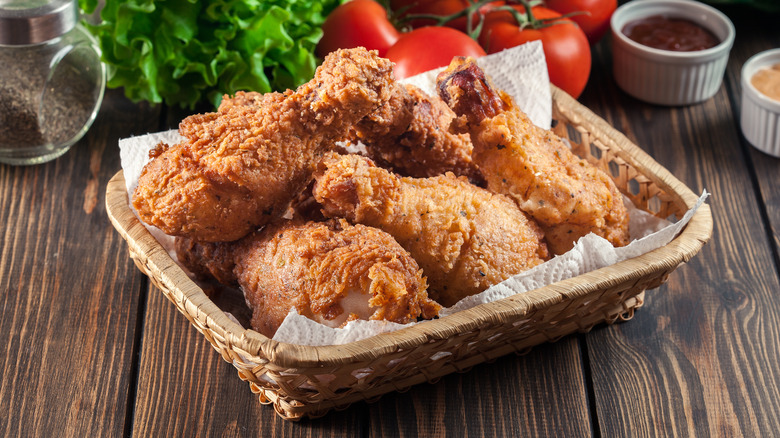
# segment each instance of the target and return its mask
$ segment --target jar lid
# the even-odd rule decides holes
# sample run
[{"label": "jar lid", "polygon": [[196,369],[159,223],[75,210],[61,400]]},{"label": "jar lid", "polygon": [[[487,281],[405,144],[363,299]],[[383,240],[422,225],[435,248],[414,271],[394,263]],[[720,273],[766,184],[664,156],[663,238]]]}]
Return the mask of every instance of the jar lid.
[{"label": "jar lid", "polygon": [[41,43],[62,35],[74,28],[79,18],[79,11],[75,0],[0,0],[0,45],[24,45]]}]

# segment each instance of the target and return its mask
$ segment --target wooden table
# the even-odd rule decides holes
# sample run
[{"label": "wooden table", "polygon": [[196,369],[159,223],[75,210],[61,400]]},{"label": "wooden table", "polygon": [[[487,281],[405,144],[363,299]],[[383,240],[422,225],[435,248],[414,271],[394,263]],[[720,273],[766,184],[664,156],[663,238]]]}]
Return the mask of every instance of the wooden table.
[{"label": "wooden table", "polygon": [[714,221],[714,237],[692,261],[676,270],[665,285],[647,292],[645,304],[632,320],[539,346],[524,356],[511,355],[400,393],[390,393],[373,403],[359,403],[316,420],[290,422],[280,419],[269,406],[262,406],[236,372],[132,264],[125,243],[108,222],[104,205],[106,183],[120,168],[117,139],[174,127],[183,114],[162,107],[131,103],[117,90],[108,91],[94,127],[68,154],[51,163],[33,167],[0,167],[0,436],[178,436],[597,436],[776,436],[780,428],[780,196],[780,160],[752,149],[740,132],[740,67],[753,53],[780,46],[779,17],[732,7],[723,9],[735,22],[737,36],[723,85],[715,97],[702,104],[676,108],[646,105],[620,92],[612,79],[609,38],[595,48],[592,78],[580,101],[617,128],[697,193],[707,188]]}]

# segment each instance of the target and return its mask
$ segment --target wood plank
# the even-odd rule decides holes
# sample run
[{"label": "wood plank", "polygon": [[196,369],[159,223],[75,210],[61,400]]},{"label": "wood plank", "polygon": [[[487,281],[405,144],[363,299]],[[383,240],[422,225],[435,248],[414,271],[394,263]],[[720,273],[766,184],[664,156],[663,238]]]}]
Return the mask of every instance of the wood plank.
[{"label": "wood plank", "polygon": [[[714,215],[714,237],[698,256],[672,274],[667,285],[648,293],[645,305],[629,323],[595,331],[587,338],[599,429],[604,436],[770,436],[780,428],[780,381],[778,334],[780,307],[775,295],[780,286],[756,197],[753,196],[751,171],[740,145],[740,135],[732,107],[739,104],[729,92],[735,88],[733,72],[727,76],[727,82],[714,98],[700,105],[674,108],[643,104],[616,90],[611,75],[608,49],[598,51],[595,61],[602,72],[583,102],[624,133],[696,192],[706,189],[713,194],[708,200]],[[738,21],[736,51],[743,51],[741,35],[753,34],[753,38],[771,34],[772,27],[751,25],[746,19]],[[741,66],[741,59],[731,58],[729,66],[731,73]],[[728,14],[745,14],[735,9]]]},{"label": "wood plank", "polygon": [[124,242],[111,228],[105,212],[105,185],[119,167],[116,139],[142,129],[158,115],[153,108],[131,104],[118,94],[109,92],[93,129],[65,155],[53,162],[31,167],[0,166],[0,259],[0,308],[4,317],[0,319],[0,371],[3,375],[0,391],[0,436],[120,436],[124,429],[137,315],[138,295],[141,279],[128,257]]},{"label": "wood plank", "polygon": [[498,359],[494,362],[482,364],[462,374],[453,374],[443,377],[438,383],[417,385],[407,392],[387,394],[370,406],[370,437],[513,436],[517,437],[548,436],[577,437],[591,436],[587,394],[581,366],[577,335],[571,335],[556,342],[540,345],[524,356],[510,355]]}]

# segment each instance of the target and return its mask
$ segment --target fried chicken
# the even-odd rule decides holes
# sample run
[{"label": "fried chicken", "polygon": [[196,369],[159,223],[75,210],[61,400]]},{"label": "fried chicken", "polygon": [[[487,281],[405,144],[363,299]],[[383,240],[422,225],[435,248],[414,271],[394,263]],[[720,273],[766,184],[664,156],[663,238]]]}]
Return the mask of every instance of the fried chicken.
[{"label": "fried chicken", "polygon": [[274,92],[262,93],[251,91],[239,91],[232,96],[224,96],[217,111],[219,113],[223,113],[227,112],[232,108],[238,106],[251,106],[258,107],[266,105],[274,105],[286,98],[293,92],[288,90],[284,93]]},{"label": "fried chicken", "polygon": [[182,237],[176,240],[177,255],[183,264],[200,276],[213,277],[227,284],[236,284],[240,286],[252,311],[251,327],[271,338],[291,309],[306,317],[332,327],[338,327],[353,319],[385,320],[401,323],[413,322],[420,318],[430,319],[436,316],[441,306],[428,298],[426,281],[417,263],[389,234],[371,227],[333,220],[323,223],[280,220],[236,242],[220,243],[200,243]]},{"label": "fried chicken", "polygon": [[429,177],[443,174],[449,171],[459,176],[465,176],[475,184],[483,183],[483,178],[471,159],[472,147],[468,134],[458,134],[450,132],[448,128],[455,115],[451,109],[437,96],[431,96],[415,86],[396,83],[389,102],[362,120],[353,128],[353,142],[358,140],[365,145],[369,156],[383,167],[387,167],[402,175],[417,177]]},{"label": "fried chicken", "polygon": [[621,194],[610,177],[606,173],[574,155],[559,137],[550,131],[535,126],[506,93],[496,89],[472,59],[458,58],[438,76],[437,83],[440,95],[458,115],[458,120],[452,126],[470,133],[474,145],[473,158],[487,180],[487,188],[493,192],[505,194],[513,198],[521,209],[530,215],[542,226],[550,250],[557,255],[570,250],[577,239],[591,232],[603,237],[618,247],[628,243],[628,214]]},{"label": "fried chicken", "polygon": [[144,167],[133,197],[133,204],[142,220],[170,235],[187,236],[202,241],[228,241],[235,240],[286,213],[292,199],[311,181],[312,172],[322,154],[346,134],[350,127],[389,99],[393,81],[392,63],[362,48],[339,51],[329,54],[317,70],[313,79],[293,92],[275,93],[261,99],[259,105],[226,105],[223,112],[193,116],[181,122],[180,129],[186,141],[167,148]]},{"label": "fried chicken", "polygon": [[520,272],[542,263],[549,257],[541,230],[508,197],[491,193],[449,173],[444,175],[427,178],[400,177],[374,164],[370,159],[360,156],[329,153],[315,175],[314,197],[322,205],[325,216],[345,218],[354,223],[360,223],[382,229],[390,234],[409,251],[422,268],[428,279],[431,297],[443,305],[450,306],[464,297],[475,294]]}]

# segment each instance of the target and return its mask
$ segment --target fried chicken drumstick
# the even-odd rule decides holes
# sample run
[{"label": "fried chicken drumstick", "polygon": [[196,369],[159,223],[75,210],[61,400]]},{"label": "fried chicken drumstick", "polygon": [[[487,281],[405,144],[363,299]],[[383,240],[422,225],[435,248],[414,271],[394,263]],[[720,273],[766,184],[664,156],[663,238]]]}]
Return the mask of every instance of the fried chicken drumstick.
[{"label": "fried chicken drumstick", "polygon": [[[420,177],[429,177],[451,172],[458,176],[466,176],[474,184],[482,184],[484,180],[471,157],[473,147],[467,133],[452,133],[448,128],[456,114],[437,96],[432,96],[415,86],[394,81],[388,102],[365,117],[353,127],[347,139],[353,143],[361,142],[365,145],[368,156],[381,165],[405,176]],[[250,105],[265,105],[269,99],[279,98],[270,93],[239,92],[232,96],[225,96],[218,111],[226,111],[235,106]]]},{"label": "fried chicken drumstick", "polygon": [[322,223],[280,220],[235,242],[213,243],[199,243],[191,239],[177,238],[176,244],[177,254],[181,262],[200,277],[214,278],[225,284],[240,286],[252,311],[251,327],[271,338],[293,307],[299,314],[331,327],[338,327],[351,320],[385,320],[401,323],[414,322],[419,317],[429,319],[437,316],[440,306],[428,298],[426,281],[417,263],[390,235],[374,228],[334,220]]},{"label": "fried chicken drumstick", "polygon": [[370,159],[360,156],[329,153],[315,175],[314,197],[322,205],[325,216],[346,218],[352,222],[376,227],[389,233],[410,252],[428,278],[430,296],[443,305],[450,306],[464,297],[475,294],[520,272],[542,263],[548,256],[541,231],[509,198],[489,192],[451,174],[427,178],[400,177],[374,164]]},{"label": "fried chicken drumstick", "polygon": [[621,194],[610,177],[606,173],[574,155],[557,135],[534,125],[506,93],[494,88],[490,81],[472,59],[457,58],[437,78],[438,92],[459,117],[454,125],[470,133],[474,146],[473,159],[487,180],[487,188],[493,192],[506,194],[514,199],[522,210],[529,214],[542,226],[550,250],[557,255],[570,250],[576,240],[591,232],[603,237],[616,246],[628,244],[628,216]]},{"label": "fried chicken drumstick", "polygon": [[467,134],[450,132],[449,127],[456,114],[437,96],[431,96],[415,86],[396,83],[392,90],[392,94],[388,103],[366,117],[353,127],[351,140],[360,141],[365,145],[369,156],[383,167],[390,168],[401,175],[416,177],[429,177],[451,172],[458,176],[466,176],[472,183],[481,184],[484,180],[471,158],[473,146]]},{"label": "fried chicken drumstick", "polygon": [[310,182],[312,171],[321,155],[346,134],[350,127],[388,100],[393,79],[391,62],[363,48],[336,51],[328,55],[312,80],[295,90],[284,93],[271,93],[254,105],[226,105],[220,112],[189,117],[180,124],[180,131],[186,140],[179,144],[158,149],[158,155],[144,167],[133,197],[133,204],[142,220],[170,235],[185,236],[202,241],[229,241],[237,239],[284,214],[291,200]]}]

